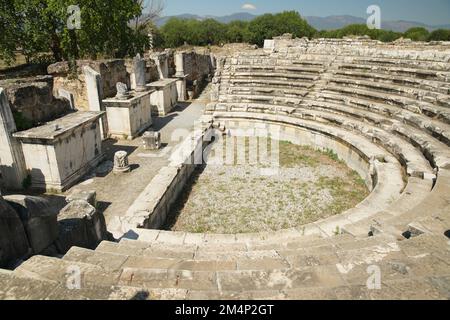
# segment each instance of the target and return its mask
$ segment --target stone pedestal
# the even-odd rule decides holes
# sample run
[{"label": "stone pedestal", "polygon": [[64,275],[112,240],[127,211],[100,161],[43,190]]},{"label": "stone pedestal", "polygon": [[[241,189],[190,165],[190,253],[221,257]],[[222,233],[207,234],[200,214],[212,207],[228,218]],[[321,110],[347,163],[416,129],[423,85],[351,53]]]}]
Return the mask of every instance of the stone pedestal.
[{"label": "stone pedestal", "polygon": [[146,85],[146,61],[138,54],[133,60],[136,89],[134,89],[138,92],[146,91],[147,90]]},{"label": "stone pedestal", "polygon": [[11,109],[8,102],[4,89],[0,87],[0,182],[6,189],[18,190],[22,189],[23,182],[27,175],[25,162],[20,142],[12,134],[17,131],[16,126]]},{"label": "stone pedestal", "polygon": [[160,79],[164,79],[168,78],[169,74],[168,57],[169,56],[165,53],[160,53],[152,55],[152,58],[154,61],[157,67]]},{"label": "stone pedestal", "polygon": [[178,100],[178,96],[177,83],[178,79],[164,79],[148,84],[147,87],[155,90],[151,95],[150,99],[152,107],[152,114],[158,116],[165,116],[172,111],[176,104]]},{"label": "stone pedestal", "polygon": [[110,137],[118,139],[133,139],[147,129],[152,125],[152,116],[151,95],[153,90],[142,92],[132,92],[133,94],[123,98],[119,97],[103,100],[103,103],[106,109],[109,132],[108,133]]},{"label": "stone pedestal", "polygon": [[114,158],[114,167],[113,172],[116,173],[125,173],[130,172],[130,168],[128,160],[128,156],[127,152],[123,151],[119,151],[115,153]]},{"label": "stone pedestal", "polygon": [[[87,92],[89,108],[90,111],[104,111],[102,104],[102,88],[101,75],[90,67],[86,65],[83,70],[85,77]],[[100,130],[102,139],[106,139],[108,130],[107,121],[106,117],[103,117],[100,122]]]},{"label": "stone pedestal", "polygon": [[160,132],[159,132],[148,131],[143,134],[142,138],[143,144],[145,150],[157,150],[161,148],[161,136]]},{"label": "stone pedestal", "polygon": [[75,112],[41,126],[25,131],[17,132],[12,135],[21,142],[26,167],[31,177],[31,188],[56,192],[64,191],[72,186],[89,171],[103,160],[102,145],[99,122],[104,112]]}]

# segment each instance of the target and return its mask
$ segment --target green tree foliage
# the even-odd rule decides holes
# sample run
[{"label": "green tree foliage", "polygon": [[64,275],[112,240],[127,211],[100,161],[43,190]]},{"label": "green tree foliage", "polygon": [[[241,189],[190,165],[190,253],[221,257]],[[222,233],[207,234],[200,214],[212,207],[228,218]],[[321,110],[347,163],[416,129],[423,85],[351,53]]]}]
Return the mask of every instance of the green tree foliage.
[{"label": "green tree foliage", "polygon": [[249,28],[249,24],[248,22],[240,21],[233,21],[228,24],[225,36],[226,42],[232,43],[236,43],[249,42],[250,36]]},{"label": "green tree foliage", "polygon": [[164,45],[168,47],[176,47],[180,46],[184,44],[187,38],[186,28],[187,26],[187,21],[176,18],[170,18],[162,28],[161,31],[164,41]]},{"label": "green tree foliage", "polygon": [[290,33],[297,37],[310,37],[314,35],[315,31],[296,11],[289,11],[276,14],[268,14],[258,17],[250,22],[234,21],[227,24],[223,24],[211,19],[207,19],[202,21],[171,18],[161,29],[166,47],[175,47],[180,46],[186,43],[190,45],[218,45],[222,43],[241,42],[249,42],[255,44],[262,45],[265,39],[269,39],[275,36],[279,36],[285,33]]},{"label": "green tree foliage", "polygon": [[411,28],[407,30],[404,34],[404,37],[410,39],[414,41],[427,41],[429,37],[430,34],[428,30],[424,28],[420,27],[414,27],[416,28]]},{"label": "green tree foliage", "polygon": [[428,40],[431,41],[450,41],[450,30],[440,29],[439,29],[430,33]]},{"label": "green tree foliage", "polygon": [[3,0],[0,3],[0,58],[10,64],[14,59],[15,55],[15,51],[17,47],[17,37],[19,33],[18,16],[15,10],[12,2]]},{"label": "green tree foliage", "polygon": [[251,21],[248,27],[249,33],[249,38],[250,42],[261,46],[264,42],[265,39],[270,39],[275,36],[279,36],[285,33],[291,33],[295,37],[312,37],[316,31],[302,18],[298,12],[294,11],[288,11],[277,14],[266,14],[258,17]]},{"label": "green tree foliage", "polygon": [[403,36],[403,34],[391,31],[374,29],[368,29],[367,25],[361,24],[354,24],[345,27],[341,29],[325,31],[321,31],[316,34],[316,37],[331,38],[340,38],[352,36],[363,36],[367,35],[374,40],[379,40],[385,42],[390,42],[395,40]]},{"label": "green tree foliage", "polygon": [[76,4],[81,8],[81,29],[69,30],[67,24],[69,16],[68,7],[75,3],[69,0],[1,0],[0,27],[2,40],[0,44],[0,53],[2,58],[10,62],[14,59],[14,51],[19,48],[29,61],[42,53],[52,53],[54,60],[59,61],[63,59],[68,60],[84,57],[89,57],[93,58],[101,56],[114,57],[123,57],[143,50],[148,41],[147,34],[143,32],[145,28],[141,26],[135,29],[131,27],[130,21],[142,13],[142,7],[138,0],[77,0]]}]

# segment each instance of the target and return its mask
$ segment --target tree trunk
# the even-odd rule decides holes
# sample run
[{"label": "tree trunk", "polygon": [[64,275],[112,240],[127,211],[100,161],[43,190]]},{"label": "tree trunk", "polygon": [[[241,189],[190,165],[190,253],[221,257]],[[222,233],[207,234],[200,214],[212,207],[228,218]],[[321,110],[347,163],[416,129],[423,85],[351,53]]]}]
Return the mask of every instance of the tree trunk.
[{"label": "tree trunk", "polygon": [[69,30],[70,44],[70,55],[72,59],[76,60],[79,58],[79,54],[77,38],[76,31],[74,30]]},{"label": "tree trunk", "polygon": [[56,32],[53,32],[51,38],[51,48],[53,55],[54,59],[57,61],[62,61],[63,56],[60,43],[60,40]]}]

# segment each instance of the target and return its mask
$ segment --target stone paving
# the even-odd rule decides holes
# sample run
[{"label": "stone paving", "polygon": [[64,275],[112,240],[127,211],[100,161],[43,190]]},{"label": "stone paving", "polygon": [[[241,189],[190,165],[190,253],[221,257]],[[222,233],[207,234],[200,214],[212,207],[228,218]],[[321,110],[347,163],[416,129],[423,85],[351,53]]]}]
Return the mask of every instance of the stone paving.
[{"label": "stone paving", "polygon": [[[167,165],[169,157],[174,147],[180,140],[172,141],[172,135],[177,132],[185,136],[194,128],[194,123],[203,113],[205,103],[204,96],[191,102],[181,103],[167,116],[154,119],[154,124],[150,129],[161,131],[161,136],[163,148],[157,151],[150,151],[144,150],[141,139],[137,138],[131,141],[127,140],[106,140],[103,147],[106,154],[106,160],[98,167],[89,174],[76,186],[67,191],[64,195],[69,195],[75,191],[96,190],[99,207],[104,213],[108,224],[116,216],[124,215],[129,207],[163,166]],[[119,174],[113,172],[113,160],[115,152],[124,150],[129,154],[129,162],[132,172]]]}]

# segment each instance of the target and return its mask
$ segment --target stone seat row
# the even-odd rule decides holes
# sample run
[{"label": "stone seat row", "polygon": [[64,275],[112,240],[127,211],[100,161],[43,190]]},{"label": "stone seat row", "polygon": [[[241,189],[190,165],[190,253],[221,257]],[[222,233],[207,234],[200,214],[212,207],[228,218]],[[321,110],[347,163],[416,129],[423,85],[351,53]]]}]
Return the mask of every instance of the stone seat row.
[{"label": "stone seat row", "polygon": [[[113,299],[149,298],[157,299],[242,298],[304,299],[315,297],[325,299],[371,299],[409,297],[419,297],[427,299],[447,299],[446,291],[437,284],[444,284],[448,273],[448,265],[442,252],[446,245],[446,237],[424,235],[408,240],[397,242],[382,236],[356,242],[346,235],[333,238],[334,242],[308,247],[308,243],[290,247],[281,247],[275,251],[279,261],[267,270],[261,270],[257,259],[253,261],[256,269],[251,270],[252,259],[246,259],[250,269],[230,269],[225,266],[235,266],[228,261],[216,261],[213,254],[208,264],[192,263],[190,269],[180,269],[168,267],[159,270],[152,260],[140,255],[128,254],[112,254],[104,251],[101,246],[93,252],[75,248],[63,259],[59,259],[36,256],[26,262],[12,273],[1,277],[3,297],[13,297],[21,291],[18,283],[26,281],[37,285],[32,287],[41,289],[39,295],[33,289],[22,295],[29,298],[49,298],[102,299],[106,297]],[[367,267],[376,263],[383,273],[382,290],[368,290],[366,284],[368,276]],[[83,274],[82,290],[67,290],[67,269],[78,266]],[[127,241],[127,248],[153,247],[153,243],[138,241]],[[283,261],[283,268],[275,265]],[[403,290],[410,287],[417,290]],[[416,246],[419,239],[421,246]],[[429,255],[422,255],[425,250]]]},{"label": "stone seat row", "polygon": [[397,65],[401,66],[409,64],[412,65],[430,65],[436,70],[443,70],[448,69],[450,58],[448,51],[435,54],[432,51],[422,52],[418,50],[406,53],[395,49],[393,50],[353,50],[356,48],[350,48],[350,50],[328,50],[325,46],[314,50],[298,51],[294,50],[287,54],[293,56],[300,55],[304,56],[305,55],[332,56],[341,58],[347,61],[359,61],[368,64],[374,64]]},{"label": "stone seat row", "polygon": [[393,118],[402,122],[410,128],[415,128],[429,134],[446,145],[450,147],[448,133],[449,127],[446,123],[430,118],[425,115],[415,113],[415,112],[391,105],[371,101],[371,100],[354,97],[346,97],[341,94],[332,91],[328,92],[325,91],[321,93],[319,98],[314,100],[308,99],[304,99],[304,104],[313,103],[318,103],[325,104],[331,108],[337,110],[342,109],[342,112],[349,113],[356,117],[364,116],[371,121],[380,124],[386,123],[390,124]]},{"label": "stone seat row", "polygon": [[408,58],[400,58],[368,56],[358,56],[351,52],[341,53],[343,52],[328,52],[326,50],[315,52],[306,52],[290,54],[280,53],[271,53],[264,56],[242,55],[238,58],[225,61],[233,65],[246,64],[250,64],[254,65],[261,64],[296,65],[296,64],[305,65],[309,64],[318,66],[335,61],[351,66],[356,65],[362,66],[368,68],[376,67],[383,68],[388,68],[393,70],[416,73],[425,76],[435,76],[441,74],[447,75],[450,70],[450,63],[437,60],[424,60]]},{"label": "stone seat row", "polygon": [[[207,112],[221,111],[219,112],[255,112],[297,116],[303,116],[315,120],[323,119],[327,121],[360,133],[379,143],[381,145],[399,158],[405,167],[407,172],[411,175],[425,177],[423,176],[433,177],[433,167],[445,167],[449,164],[450,158],[450,149],[443,143],[437,140],[432,136],[416,128],[403,123],[403,119],[398,120],[371,113],[372,112],[361,111],[335,103],[325,102],[311,100],[300,106],[292,107],[280,105],[278,106],[263,104],[249,103],[220,103],[208,107]],[[399,136],[392,135],[398,132],[409,132],[408,140],[403,139],[404,133]]]},{"label": "stone seat row", "polygon": [[450,89],[450,85],[445,82],[441,81],[429,80],[423,80],[415,78],[409,77],[401,77],[389,74],[378,73],[375,71],[370,72],[350,71],[333,71],[333,75],[335,75],[340,78],[347,79],[366,80],[375,82],[386,83],[407,87],[417,88],[418,89],[436,96],[441,95],[447,95]]},{"label": "stone seat row", "polygon": [[428,74],[432,75],[437,74],[440,72],[444,72],[447,75],[450,70],[450,63],[437,60],[405,59],[401,58],[397,59],[388,58],[368,57],[354,57],[350,54],[351,55],[341,55],[339,60],[346,63],[356,64],[360,64],[372,67],[373,66],[393,68],[392,69],[398,68],[399,70],[406,69],[406,70],[410,69],[419,70],[423,74]]},{"label": "stone seat row", "polygon": [[339,95],[364,99],[375,103],[379,103],[387,105],[393,105],[418,114],[423,114],[433,119],[442,121],[445,124],[450,124],[450,109],[446,107],[437,106],[423,101],[419,101],[405,97],[393,94],[388,94],[380,92],[375,92],[368,89],[364,89],[348,86],[330,84],[321,92],[324,93],[332,92]]},{"label": "stone seat row", "polygon": [[421,152],[427,160],[431,163],[433,167],[445,167],[449,162],[450,152],[448,149],[448,144],[439,141],[437,131],[435,134],[432,127],[429,133],[426,129],[419,128],[412,123],[405,122],[406,117],[388,117],[369,111],[364,111],[351,107],[337,103],[333,101],[329,102],[309,100],[304,102],[305,108],[316,108],[337,114],[345,115],[371,123],[377,127],[394,134],[398,133],[401,137],[408,136],[408,139],[404,139],[406,144],[411,144]]},{"label": "stone seat row", "polygon": [[[379,141],[378,144],[394,155],[404,167],[409,176],[419,177],[431,180],[435,179],[434,170],[430,163],[421,150],[415,147],[401,138],[392,134],[388,126],[379,127],[362,122],[357,118],[350,117],[344,114],[330,112],[328,108],[317,108],[311,109],[312,104],[305,108],[297,108],[289,114],[294,117],[299,117],[320,122],[327,122],[331,125],[336,125],[343,128],[358,132],[372,141]],[[263,113],[270,107],[266,105],[236,104],[217,104],[216,110],[233,112],[245,110],[248,112],[259,112]],[[450,158],[450,154],[446,153],[446,159]],[[277,114],[277,109],[271,112]],[[214,110],[209,109],[210,113]]]},{"label": "stone seat row", "polygon": [[351,79],[337,75],[328,81],[330,83],[343,86],[368,89],[375,93],[379,92],[382,93],[386,93],[390,95],[396,95],[417,101],[435,105],[439,107],[450,108],[450,96],[447,94],[436,93],[429,90],[424,90],[412,87],[382,82],[369,81],[365,79]]},{"label": "stone seat row", "polygon": [[408,68],[381,66],[376,65],[372,66],[358,63],[352,64],[341,62],[339,62],[338,66],[339,70],[345,71],[362,72],[370,73],[374,72],[380,74],[386,74],[410,78],[414,80],[421,81],[419,80],[428,81],[447,82],[450,77],[450,71],[434,71],[426,69]]},{"label": "stone seat row", "polygon": [[302,101],[303,97],[295,98],[286,97],[281,95],[274,96],[270,95],[258,95],[248,94],[244,93],[237,93],[233,94],[223,95],[219,98],[219,102],[230,102],[228,101],[247,103],[253,102],[254,103],[264,103],[268,104],[275,105],[279,104],[289,106],[293,106],[297,105]]},{"label": "stone seat row", "polygon": [[237,79],[235,78],[242,79],[250,79],[257,78],[261,79],[282,80],[295,80],[295,81],[299,80],[303,80],[314,81],[319,79],[319,76],[316,74],[294,73],[284,73],[272,72],[274,73],[266,72],[255,73],[253,72],[237,72],[233,73],[222,73],[222,79],[226,80]]},{"label": "stone seat row", "polygon": [[322,72],[324,69],[322,64],[310,66],[308,63],[306,66],[300,65],[289,65],[267,64],[239,64],[237,65],[226,65],[226,69],[223,70],[236,72],[249,71],[256,71],[275,72],[279,71],[284,72],[296,72],[317,73]]},{"label": "stone seat row", "polygon": [[318,57],[314,56],[310,58],[308,57],[301,56],[291,59],[287,58],[283,56],[270,56],[266,55],[262,56],[256,56],[244,55],[237,58],[229,58],[225,60],[225,67],[232,67],[261,66],[271,66],[281,68],[287,68],[294,69],[299,67],[302,68],[310,68],[321,69],[328,60],[326,57]]},{"label": "stone seat row", "polygon": [[[450,113],[440,107],[436,107],[428,105],[412,106],[403,100],[396,97],[391,97],[395,102],[404,103],[399,106],[385,103],[382,97],[378,94],[366,90],[345,88],[337,86],[329,86],[314,99],[318,101],[324,100],[333,102],[334,97],[343,104],[353,106],[358,110],[363,106],[367,110],[378,113],[379,112],[390,117],[394,115],[412,125],[429,132],[443,142],[449,145],[450,141],[450,127],[448,123],[450,122]],[[251,89],[247,88],[226,88],[221,87],[219,90],[220,96],[220,102],[241,103],[262,103],[294,107],[298,104],[308,100],[308,96],[304,95],[297,99],[293,99],[284,95],[282,90],[264,90],[265,92],[256,88]],[[377,101],[371,100],[374,94]],[[442,116],[444,121],[439,121]],[[434,116],[438,114],[437,120]],[[234,94],[227,94],[230,92]]]},{"label": "stone seat row", "polygon": [[282,80],[260,79],[255,78],[253,79],[246,78],[242,79],[228,79],[224,79],[220,84],[220,89],[226,90],[231,89],[237,90],[241,88],[244,90],[252,89],[256,90],[275,91],[283,91],[287,93],[295,93],[297,89],[301,93],[307,89],[311,89],[314,85],[314,83],[309,81],[288,81]]}]

